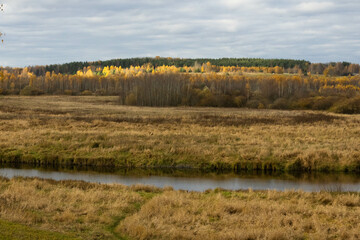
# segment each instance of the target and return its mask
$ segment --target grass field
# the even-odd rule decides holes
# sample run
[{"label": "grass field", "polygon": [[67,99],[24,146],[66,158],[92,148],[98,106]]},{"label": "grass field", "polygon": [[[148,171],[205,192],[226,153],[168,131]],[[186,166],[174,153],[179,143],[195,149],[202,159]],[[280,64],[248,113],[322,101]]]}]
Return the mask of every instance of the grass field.
[{"label": "grass field", "polygon": [[73,181],[65,181],[59,182],[48,180],[16,178],[11,180],[0,178],[0,239],[223,239],[360,239],[360,193],[319,192],[309,193],[293,191],[282,192],[272,191],[242,191],[210,190],[202,193],[181,191],[175,191],[170,188],[160,189],[148,186],[137,186],[127,187],[119,185],[104,185]]},{"label": "grass field", "polygon": [[32,228],[22,224],[13,223],[8,221],[5,221],[0,219],[0,236],[2,240],[15,240],[13,239],[30,240],[41,239],[54,240],[77,239],[77,238],[55,232],[41,230],[34,228]]},{"label": "grass field", "polygon": [[213,108],[190,108],[184,107],[166,108],[129,107],[117,105],[117,97],[84,96],[80,97],[63,96],[20,97],[14,96],[0,97],[0,162],[14,162],[33,163],[45,165],[79,165],[137,167],[179,167],[229,169],[248,169],[315,171],[360,171],[360,115],[338,115],[324,112],[261,110]]}]

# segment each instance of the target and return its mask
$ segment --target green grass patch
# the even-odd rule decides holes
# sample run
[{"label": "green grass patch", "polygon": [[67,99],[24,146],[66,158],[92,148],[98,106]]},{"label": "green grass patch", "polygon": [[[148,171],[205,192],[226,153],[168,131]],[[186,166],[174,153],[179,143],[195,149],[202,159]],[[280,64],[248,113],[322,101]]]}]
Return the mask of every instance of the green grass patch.
[{"label": "green grass patch", "polygon": [[60,233],[41,230],[23,225],[6,221],[4,220],[0,220],[0,239],[5,240],[35,240],[39,239],[56,240],[80,239],[71,236],[62,234]]}]

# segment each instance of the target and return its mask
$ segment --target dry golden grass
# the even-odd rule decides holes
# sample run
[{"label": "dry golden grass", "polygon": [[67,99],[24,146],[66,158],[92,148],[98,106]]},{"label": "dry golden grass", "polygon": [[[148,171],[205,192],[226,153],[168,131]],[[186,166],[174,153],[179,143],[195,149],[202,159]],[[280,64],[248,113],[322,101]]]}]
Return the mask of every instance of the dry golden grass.
[{"label": "dry golden grass", "polygon": [[360,198],[358,194],[351,194],[333,195],[329,193],[279,192],[272,191],[264,192],[244,192],[210,191],[206,193],[167,192],[154,198],[145,204],[138,213],[127,218],[118,226],[117,230],[125,232],[135,239],[261,239],[360,239]]},{"label": "dry golden grass", "polygon": [[[0,219],[25,225],[34,229],[40,229],[47,232],[54,232],[84,239],[114,239],[123,237],[123,239],[279,239],[360,239],[360,195],[356,193],[331,193],[327,192],[311,193],[290,191],[286,192],[268,191],[236,191],[215,190],[202,193],[179,191],[175,191],[170,188],[165,190],[147,186],[139,186],[127,187],[119,185],[103,185],[72,181],[65,181],[59,182],[48,180],[18,178],[9,180],[0,177]],[[0,232],[0,237],[8,234],[9,229],[3,233]]]},{"label": "dry golden grass", "polygon": [[[18,178],[10,181],[4,179],[0,179],[0,218],[5,220],[24,224],[41,229],[64,233],[69,233],[75,236],[87,239],[113,239],[117,237],[111,230],[116,224],[127,215],[137,210],[142,203],[146,200],[146,196],[139,194],[143,191],[149,191],[148,188],[141,188],[133,189],[119,185],[108,185],[92,184],[81,182],[64,181],[64,182],[47,181],[36,179],[26,179]],[[151,191],[156,192],[156,188],[151,188]]]},{"label": "dry golden grass", "polygon": [[360,171],[360,115],[338,115],[322,112],[203,108],[157,108],[120,106],[116,104],[117,97],[79,97],[63,96],[17,97],[0,97],[0,159],[4,162],[26,162],[44,164],[115,166],[155,167],[164,166],[212,168],[304,170],[339,170]]}]

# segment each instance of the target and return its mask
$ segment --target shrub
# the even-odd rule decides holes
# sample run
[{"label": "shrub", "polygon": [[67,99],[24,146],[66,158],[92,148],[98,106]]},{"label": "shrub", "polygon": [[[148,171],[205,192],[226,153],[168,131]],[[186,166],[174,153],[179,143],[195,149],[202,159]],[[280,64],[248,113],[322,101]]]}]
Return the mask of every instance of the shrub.
[{"label": "shrub", "polygon": [[246,107],[256,109],[261,109],[265,108],[265,104],[261,101],[257,99],[251,99],[253,100],[249,100],[246,104]]},{"label": "shrub", "polygon": [[283,98],[279,98],[275,100],[273,104],[271,104],[270,108],[275,109],[289,109],[289,101],[287,99]]},{"label": "shrub", "polygon": [[125,103],[127,105],[136,105],[137,103],[137,99],[134,93],[130,93],[130,94],[126,96]]},{"label": "shrub", "polygon": [[9,92],[5,89],[0,88],[0,95],[7,95],[8,93]]},{"label": "shrub", "polygon": [[20,92],[20,95],[27,96],[35,96],[43,94],[44,93],[40,90],[36,88],[29,86],[24,87]]},{"label": "shrub", "polygon": [[292,108],[299,109],[312,109],[314,102],[314,98],[302,98],[298,100],[293,104]]},{"label": "shrub", "polygon": [[331,110],[332,111],[336,113],[353,114],[360,114],[360,97],[354,97],[356,98],[347,99],[336,104],[335,105]]},{"label": "shrub", "polygon": [[71,90],[64,90],[64,94],[67,95],[71,95],[69,96],[74,95],[76,94]]},{"label": "shrub", "polygon": [[238,96],[234,98],[234,103],[236,106],[237,107],[241,107],[245,106],[246,101],[246,97],[244,96]]},{"label": "shrub", "polygon": [[216,99],[212,93],[207,93],[209,94],[203,95],[202,94],[201,99],[199,103],[198,102],[198,106],[199,106],[216,107],[217,105]]},{"label": "shrub", "polygon": [[201,106],[208,106],[213,107],[217,106],[216,100],[214,95],[213,94],[207,86],[205,86],[202,91],[199,92],[200,101],[199,101],[198,105]]},{"label": "shrub", "polygon": [[314,99],[314,102],[312,106],[312,109],[317,110],[327,110],[333,106],[339,99],[338,97],[321,97]]},{"label": "shrub", "polygon": [[265,109],[265,105],[262,103],[261,102],[258,106],[258,109]]},{"label": "shrub", "polygon": [[103,89],[99,89],[95,91],[95,95],[98,96],[106,96],[106,91]]},{"label": "shrub", "polygon": [[81,95],[84,96],[90,96],[94,94],[92,92],[88,90],[83,90],[85,91],[81,92]]}]

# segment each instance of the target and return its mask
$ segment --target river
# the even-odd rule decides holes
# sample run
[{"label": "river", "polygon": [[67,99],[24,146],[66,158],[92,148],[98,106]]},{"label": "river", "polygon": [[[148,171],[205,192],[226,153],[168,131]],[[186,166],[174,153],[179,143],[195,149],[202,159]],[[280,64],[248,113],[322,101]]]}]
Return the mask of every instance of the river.
[{"label": "river", "polygon": [[309,192],[320,191],[343,191],[360,192],[360,176],[355,174],[301,174],[267,173],[235,173],[229,172],[225,173],[211,172],[205,172],[194,170],[181,170],[163,169],[151,170],[103,169],[99,170],[89,169],[70,169],[48,168],[31,168],[28,166],[0,166],[0,176],[8,178],[12,178],[17,176],[26,177],[33,177],[57,180],[79,180],[93,183],[133,185],[138,184],[151,185],[162,188],[168,186],[170,186],[177,190],[200,191],[219,188],[231,190],[242,190],[246,189],[261,190],[301,190]]}]

